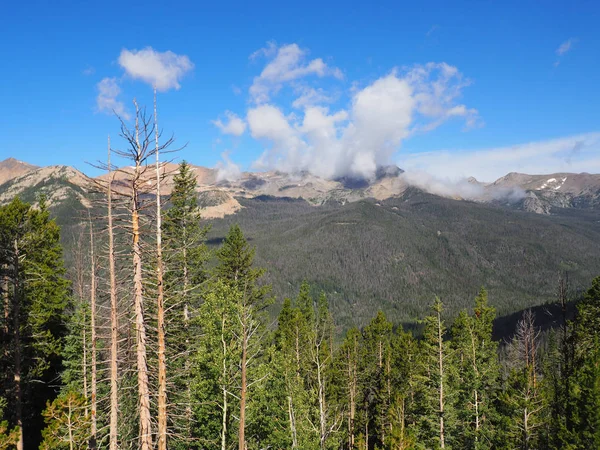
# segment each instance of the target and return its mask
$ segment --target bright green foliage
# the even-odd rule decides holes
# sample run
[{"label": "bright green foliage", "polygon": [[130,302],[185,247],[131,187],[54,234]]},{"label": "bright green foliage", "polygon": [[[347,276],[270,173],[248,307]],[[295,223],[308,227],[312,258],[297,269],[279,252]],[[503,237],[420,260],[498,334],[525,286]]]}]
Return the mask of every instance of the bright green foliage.
[{"label": "bright green foliage", "polygon": [[40,450],[83,450],[87,448],[88,444],[90,421],[89,416],[85,415],[86,406],[86,402],[82,395],[73,390],[66,390],[57,397],[53,402],[49,402],[44,413],[45,422],[47,426],[42,432],[43,441],[40,446]]},{"label": "bright green foliage", "polygon": [[221,439],[224,437],[227,444],[231,444],[235,438],[234,419],[238,402],[236,389],[238,385],[240,344],[236,336],[238,328],[238,317],[242,294],[237,288],[217,279],[209,288],[195,320],[202,331],[202,338],[198,340],[198,345],[193,361],[193,397],[195,426],[194,434],[200,437],[203,448],[221,448]]},{"label": "bright green foliage", "polygon": [[280,401],[286,413],[286,421],[289,441],[292,448],[309,448],[317,444],[314,438],[314,433],[307,419],[309,409],[309,393],[306,386],[311,382],[312,372],[309,349],[313,314],[313,302],[308,284],[303,282],[300,292],[293,305],[291,299],[286,299],[279,316],[277,330],[275,336],[277,349],[280,355],[280,369],[284,382],[284,395]]},{"label": "bright green foliage", "polygon": [[200,222],[201,217],[196,194],[197,181],[189,165],[184,160],[179,167],[179,171],[173,178],[174,184],[170,199],[171,205],[164,215],[163,233],[167,286],[177,284],[185,291],[180,294],[185,296],[191,292],[197,291],[199,284],[205,280],[206,276],[205,263],[208,259],[209,253],[205,243],[206,235],[210,228]]},{"label": "bright green foliage", "polygon": [[365,430],[364,434],[369,436],[369,441],[381,448],[386,441],[386,436],[389,429],[388,418],[388,413],[391,403],[392,396],[391,375],[391,355],[392,325],[386,318],[381,310],[374,319],[363,329],[363,345],[360,369],[362,374],[361,384],[364,388],[362,394],[362,412],[361,429]]},{"label": "bright green foliage", "polygon": [[0,450],[9,450],[13,449],[16,444],[18,440],[18,428],[9,429],[8,421],[2,419],[4,415],[4,410],[6,406],[6,400],[0,396]]},{"label": "bright green foliage", "polygon": [[337,353],[336,362],[336,371],[339,375],[338,382],[339,391],[337,393],[336,400],[344,412],[342,434],[344,438],[340,440],[342,441],[343,448],[351,449],[355,447],[357,432],[358,434],[357,418],[359,403],[362,399],[362,391],[359,378],[359,367],[361,355],[362,341],[362,335],[357,328],[351,328],[347,332],[344,340]]},{"label": "bright green foliage", "polygon": [[403,332],[400,327],[392,337],[391,348],[390,368],[391,393],[390,406],[388,411],[390,431],[386,441],[386,448],[401,450],[412,448],[416,442],[415,431],[410,425],[416,421],[415,413],[414,394],[416,387],[416,371],[415,367],[418,354],[418,346],[411,334]]},{"label": "bright green foliage", "polygon": [[206,287],[204,295],[205,299],[199,310],[197,323],[202,337],[198,343],[194,373],[195,418],[197,426],[195,432],[201,443],[209,448],[221,448],[224,439],[226,448],[236,442],[239,424],[243,352],[246,352],[247,395],[246,418],[246,441],[251,447],[253,442],[268,442],[271,435],[256,435],[266,432],[260,407],[266,401],[260,394],[271,394],[263,389],[263,384],[271,375],[264,362],[269,359],[269,346],[265,339],[263,310],[271,301],[266,296],[271,287],[258,285],[264,270],[253,268],[254,249],[249,246],[239,227],[233,226],[217,253],[218,263],[214,270],[213,277]]},{"label": "bright green foliage", "polygon": [[482,288],[475,300],[475,306],[473,315],[468,315],[465,311],[461,312],[455,321],[452,330],[452,340],[455,362],[457,369],[455,383],[457,387],[456,398],[456,408],[460,431],[454,441],[454,445],[462,449],[490,449],[494,440],[494,427],[492,421],[495,415],[493,402],[498,388],[499,372],[497,350],[497,343],[492,340],[492,327],[495,316],[495,309],[488,305],[487,292]]},{"label": "bright green foliage", "polygon": [[450,342],[446,341],[446,328],[442,318],[443,306],[440,300],[436,298],[432,306],[432,315],[426,317],[424,321],[425,326],[420,351],[418,376],[416,380],[417,386],[417,413],[416,423],[417,439],[419,443],[428,449],[449,448],[456,435],[456,412],[454,408],[455,394],[451,381],[455,378],[455,370]]},{"label": "bright green foliage", "polygon": [[167,372],[169,383],[169,408],[173,431],[169,446],[174,449],[187,449],[192,436],[191,373],[190,360],[193,346],[190,337],[200,334],[197,322],[191,320],[201,303],[201,288],[206,279],[206,262],[209,256],[209,252],[205,244],[206,237],[209,227],[202,225],[200,211],[197,203],[196,178],[190,166],[184,160],[179,167],[179,171],[173,178],[174,184],[170,199],[170,208],[164,213],[163,230],[163,250],[165,269],[165,299],[167,327],[166,348],[168,365]]},{"label": "bright green foliage", "polygon": [[[8,404],[7,411],[12,415],[16,410],[16,386],[14,380],[17,355],[20,355],[20,377],[23,396],[23,421],[26,446],[36,445],[42,421],[41,412],[47,400],[55,396],[54,388],[49,387],[56,383],[61,369],[63,345],[66,332],[65,321],[67,309],[69,305],[68,282],[65,278],[59,232],[59,228],[51,218],[43,197],[39,202],[39,208],[34,208],[16,198],[12,202],[0,208],[0,270],[3,283],[9,289],[4,293],[5,305],[9,320],[4,323],[3,332],[2,369]],[[16,418],[11,416],[8,422],[12,424]]]},{"label": "bright green foliage", "polygon": [[578,449],[591,448],[600,448],[600,276],[593,280],[592,285],[585,295],[579,306],[575,326],[575,356],[571,395],[574,409],[573,426],[575,431],[574,438]]}]

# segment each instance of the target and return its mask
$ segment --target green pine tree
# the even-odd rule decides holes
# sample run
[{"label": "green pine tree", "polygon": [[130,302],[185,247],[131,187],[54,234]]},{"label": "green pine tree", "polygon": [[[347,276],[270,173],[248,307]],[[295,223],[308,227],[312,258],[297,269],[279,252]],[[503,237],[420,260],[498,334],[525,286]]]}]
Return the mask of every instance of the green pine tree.
[{"label": "green pine tree", "polygon": [[452,350],[449,343],[446,339],[446,328],[442,317],[443,311],[443,305],[439,298],[436,298],[432,306],[433,314],[425,318],[424,322],[425,326],[421,346],[420,366],[417,381],[419,388],[417,392],[418,398],[418,412],[417,427],[419,443],[429,449],[442,449],[451,447],[455,433],[456,412],[454,408],[454,393],[451,381],[454,377]]},{"label": "green pine tree", "polygon": [[5,324],[4,379],[7,396],[10,426],[20,425],[20,437],[27,447],[37,445],[40,439],[39,431],[43,426],[42,412],[47,401],[56,397],[56,383],[62,369],[62,355],[66,331],[65,320],[70,301],[68,289],[69,283],[65,277],[59,227],[51,218],[44,198],[40,198],[38,208],[33,207],[15,198],[12,202],[0,208],[0,270],[6,288],[5,299],[9,321]]},{"label": "green pine tree", "polygon": [[473,315],[469,315],[464,311],[460,313],[454,323],[452,331],[452,341],[457,369],[457,385],[456,400],[457,418],[460,424],[461,431],[455,440],[455,446],[464,449],[488,449],[492,447],[494,440],[494,428],[492,420],[495,415],[494,402],[498,388],[499,372],[497,352],[497,344],[492,339],[492,328],[496,310],[488,305],[487,292],[482,288],[475,300],[475,306]]}]

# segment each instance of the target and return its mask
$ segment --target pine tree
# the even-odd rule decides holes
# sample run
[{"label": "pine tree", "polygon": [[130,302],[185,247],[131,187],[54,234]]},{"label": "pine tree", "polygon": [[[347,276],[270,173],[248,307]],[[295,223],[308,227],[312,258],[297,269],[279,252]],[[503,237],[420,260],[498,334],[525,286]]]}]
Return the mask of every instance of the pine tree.
[{"label": "pine tree", "polygon": [[573,407],[574,411],[573,424],[574,429],[571,435],[576,443],[578,449],[591,448],[600,448],[600,276],[593,280],[592,285],[587,291],[578,307],[574,325],[575,343],[575,353],[572,385]]},{"label": "pine tree", "polygon": [[170,199],[171,205],[164,215],[163,229],[165,270],[165,307],[169,312],[167,342],[167,358],[170,372],[169,381],[170,390],[169,395],[173,429],[171,443],[172,448],[187,448],[192,437],[192,412],[190,383],[191,373],[190,359],[194,345],[190,337],[199,333],[198,324],[192,320],[201,303],[202,284],[206,279],[206,264],[209,254],[205,241],[209,226],[203,226],[196,195],[196,178],[189,165],[184,161],[179,166],[179,170],[173,179],[174,183]]},{"label": "pine tree", "polygon": [[510,366],[508,376],[500,396],[500,410],[504,417],[497,441],[499,448],[518,448],[524,450],[536,449],[539,445],[546,406],[540,382],[541,370],[539,352],[539,341],[540,331],[535,325],[534,315],[531,310],[527,310],[517,325],[517,330],[508,350],[509,362]]},{"label": "pine tree", "polygon": [[390,364],[391,365],[390,376],[391,393],[388,424],[389,430],[386,448],[401,450],[412,448],[416,442],[415,433],[411,425],[415,419],[415,410],[414,397],[416,377],[416,360],[418,356],[418,350],[417,343],[410,333],[404,332],[400,326],[392,336]]},{"label": "pine tree", "polygon": [[32,446],[39,438],[38,432],[42,427],[41,412],[46,401],[54,397],[55,392],[47,383],[58,378],[61,367],[61,357],[66,333],[65,314],[70,302],[68,292],[69,284],[65,277],[58,225],[50,217],[44,198],[40,198],[38,209],[16,199],[0,209],[0,264],[10,300],[7,312],[11,320],[7,325],[7,349],[12,352],[6,372],[7,389],[10,394],[7,409],[13,413],[9,423],[19,428],[19,439],[17,449],[22,450],[25,445]]},{"label": "pine tree", "polygon": [[44,412],[45,421],[47,425],[42,432],[43,440],[40,446],[40,450],[83,450],[88,448],[88,442],[90,435],[90,431],[91,421],[90,416],[85,413],[87,406],[85,398],[78,392],[71,390],[64,390],[53,402],[49,402]]},{"label": "pine tree", "polygon": [[363,402],[364,418],[365,440],[369,441],[369,445],[375,445],[381,448],[386,441],[386,436],[389,432],[388,415],[391,404],[391,355],[392,325],[380,310],[377,315],[363,331],[363,351],[361,373],[362,371],[362,383],[365,387],[363,394]]},{"label": "pine tree", "polygon": [[338,351],[337,364],[343,381],[342,396],[341,402],[345,411],[346,427],[346,443],[344,448],[351,449],[355,448],[357,429],[356,425],[357,415],[357,409],[360,397],[359,370],[362,351],[362,336],[360,332],[357,328],[352,328],[347,331],[344,341]]},{"label": "pine tree", "polygon": [[235,435],[233,428],[234,418],[238,406],[239,366],[240,343],[236,334],[239,328],[238,323],[242,293],[235,287],[220,279],[215,279],[206,290],[205,298],[194,321],[201,328],[202,336],[193,359],[193,398],[196,426],[195,433],[204,447],[224,450],[230,447]]},{"label": "pine tree", "polygon": [[248,403],[251,399],[249,388],[261,379],[262,372],[260,362],[264,349],[263,343],[264,329],[262,314],[264,310],[270,303],[271,299],[266,297],[270,290],[270,286],[260,286],[259,281],[264,273],[263,269],[253,268],[255,249],[250,246],[238,225],[233,225],[217,253],[218,263],[214,272],[215,276],[240,293],[237,312],[237,320],[238,326],[236,333],[240,349],[239,360],[240,379],[239,392],[239,409],[238,446],[239,450],[245,450],[247,445],[246,428],[249,422],[246,417]]},{"label": "pine tree", "polygon": [[494,430],[491,420],[494,415],[494,407],[493,402],[498,388],[499,370],[497,360],[497,345],[492,339],[492,328],[496,310],[488,305],[487,292],[482,288],[475,300],[474,314],[470,317],[464,311],[460,313],[453,326],[452,333],[452,341],[457,369],[457,402],[456,407],[459,421],[462,431],[454,443],[463,449],[484,449],[491,448],[494,438]]},{"label": "pine tree", "polygon": [[432,307],[433,314],[424,319],[425,326],[421,348],[419,383],[419,397],[418,440],[428,448],[441,449],[449,447],[452,442],[456,413],[453,407],[453,394],[450,382],[453,378],[452,351],[449,344],[446,340],[446,328],[442,318],[443,306],[440,300],[436,298]]}]

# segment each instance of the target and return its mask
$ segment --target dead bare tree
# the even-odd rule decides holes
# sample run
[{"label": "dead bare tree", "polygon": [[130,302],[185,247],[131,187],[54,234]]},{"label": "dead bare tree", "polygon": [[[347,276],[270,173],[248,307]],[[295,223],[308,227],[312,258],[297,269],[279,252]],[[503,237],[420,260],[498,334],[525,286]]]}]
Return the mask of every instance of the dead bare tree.
[{"label": "dead bare tree", "polygon": [[165,319],[163,274],[164,272],[162,254],[162,232],[161,187],[159,133],[158,127],[156,93],[156,87],[154,90],[154,118],[156,170],[156,188],[155,192],[156,202],[156,242],[157,300],[157,323],[158,347],[158,450],[167,450],[167,385],[166,362],[165,333]]},{"label": "dead bare tree", "polygon": [[[134,163],[130,186],[130,202],[133,266],[133,290],[135,318],[136,346],[136,359],[138,392],[139,424],[139,446],[141,450],[151,450],[153,446],[152,425],[150,402],[150,391],[147,360],[147,327],[144,312],[144,295],[141,239],[140,216],[142,206],[141,197],[145,190],[144,183],[145,164],[150,153],[148,136],[150,124],[142,114],[136,100],[134,100],[135,112],[135,127],[133,131],[129,130],[125,122],[121,119],[121,135],[125,140],[128,146],[127,151],[116,150],[115,152],[124,158],[128,158]],[[141,140],[140,133],[144,133]]]},{"label": "dead bare tree", "polygon": [[110,135],[108,138],[108,154],[107,167],[108,171],[107,192],[108,245],[108,255],[110,286],[110,328],[111,332],[110,337],[110,411],[109,434],[109,442],[110,450],[117,450],[118,446],[118,406],[119,404],[118,395],[118,310],[115,260],[113,219],[112,208],[112,175],[110,157],[111,153],[110,140]]},{"label": "dead bare tree", "polygon": [[91,403],[90,407],[91,411],[91,432],[89,442],[89,449],[96,449],[97,445],[97,355],[96,312],[96,264],[94,244],[94,232],[91,219],[91,215],[89,215],[90,251],[90,319],[91,343]]}]

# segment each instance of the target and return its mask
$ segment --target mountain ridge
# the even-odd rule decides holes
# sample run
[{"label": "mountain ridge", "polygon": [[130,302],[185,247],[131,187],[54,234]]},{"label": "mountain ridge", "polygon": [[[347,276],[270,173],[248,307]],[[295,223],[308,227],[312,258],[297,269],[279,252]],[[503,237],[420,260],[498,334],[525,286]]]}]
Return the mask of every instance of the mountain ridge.
[{"label": "mountain ridge", "polygon": [[[457,182],[430,178],[418,173],[404,171],[396,166],[381,166],[372,180],[357,179],[345,177],[334,180],[323,179],[306,172],[291,174],[278,171],[252,172],[242,172],[232,180],[223,179],[219,170],[190,164],[192,171],[197,175],[198,193],[212,193],[201,196],[201,202],[211,197],[204,211],[206,216],[212,218],[236,213],[242,207],[236,199],[263,196],[301,198],[316,206],[331,202],[347,203],[369,198],[380,200],[401,196],[409,187],[413,186],[431,194],[447,198],[472,201],[510,207],[540,214],[550,214],[553,208],[600,208],[600,174],[578,173],[562,173],[534,175],[512,172],[492,182],[480,182],[473,177]],[[0,162],[0,202],[4,202],[10,197],[44,184],[53,184],[43,179],[61,178],[68,180],[68,184],[79,187],[78,200],[84,205],[86,200],[84,192],[90,190],[95,180],[107,180],[107,174],[92,178],[69,166],[55,166],[39,167],[11,158]],[[125,192],[133,168],[125,166],[113,172],[115,190]],[[173,177],[179,165],[166,162],[161,168],[164,181],[162,185],[164,194],[169,196],[173,183]],[[63,186],[58,192],[46,189],[50,202],[68,195],[69,186]],[[150,184],[154,172],[150,171],[148,175]],[[217,198],[221,199],[221,204],[214,204]]]}]

